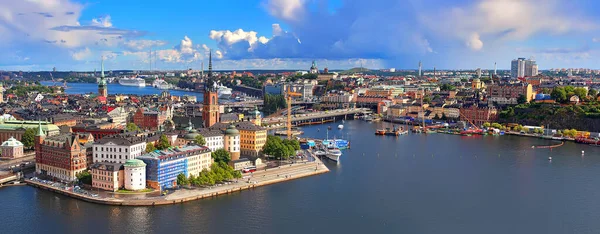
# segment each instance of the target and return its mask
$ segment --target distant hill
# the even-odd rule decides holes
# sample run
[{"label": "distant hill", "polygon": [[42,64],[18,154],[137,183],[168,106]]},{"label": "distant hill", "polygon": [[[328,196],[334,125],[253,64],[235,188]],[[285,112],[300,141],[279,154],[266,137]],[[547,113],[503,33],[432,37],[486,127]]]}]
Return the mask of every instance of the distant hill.
[{"label": "distant hill", "polygon": [[363,73],[367,73],[371,71],[370,69],[364,68],[354,68],[347,70],[339,72],[342,74],[346,74]]}]

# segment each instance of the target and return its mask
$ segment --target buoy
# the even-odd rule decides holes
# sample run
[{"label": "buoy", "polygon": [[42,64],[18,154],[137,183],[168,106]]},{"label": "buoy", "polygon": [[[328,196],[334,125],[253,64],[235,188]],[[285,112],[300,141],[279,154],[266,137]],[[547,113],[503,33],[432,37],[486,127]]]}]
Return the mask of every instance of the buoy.
[{"label": "buoy", "polygon": [[552,160],[552,157],[549,157],[548,160]]},{"label": "buoy", "polygon": [[535,148],[535,146],[530,147],[533,148]]},{"label": "buoy", "polygon": [[584,154],[584,151],[582,149],[582,154]]}]

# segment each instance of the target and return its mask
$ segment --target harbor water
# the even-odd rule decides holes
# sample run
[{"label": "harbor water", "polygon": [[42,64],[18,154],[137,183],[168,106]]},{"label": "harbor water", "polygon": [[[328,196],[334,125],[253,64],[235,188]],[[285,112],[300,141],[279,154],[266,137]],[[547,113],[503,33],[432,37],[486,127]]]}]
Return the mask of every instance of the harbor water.
[{"label": "harbor water", "polygon": [[600,185],[600,148],[568,142],[563,146],[552,149],[535,149],[531,146],[557,144],[553,141],[515,136],[477,136],[467,137],[442,134],[390,136],[375,136],[376,129],[392,125],[384,123],[372,123],[356,120],[345,122],[343,130],[335,128],[341,122],[303,127],[304,135],[310,137],[325,138],[328,126],[332,126],[328,136],[350,140],[351,148],[343,151],[340,163],[326,162],[332,172],[324,174],[258,188],[234,194],[170,206],[150,207],[124,207],[95,205],[26,186],[0,188],[0,209],[6,213],[0,217],[4,233],[257,233],[458,233],[597,233],[600,229]]},{"label": "harbor water", "polygon": [[[128,86],[124,86],[117,83],[109,83],[107,88],[110,95],[119,94],[144,95],[160,95],[164,91],[168,91],[171,95],[178,96],[188,95],[189,96],[196,96],[198,101],[203,100],[203,93],[179,90],[163,90],[153,87],[149,85],[145,87]],[[98,90],[97,84],[93,83],[67,83],[67,89],[65,89],[65,93],[70,94],[81,94],[92,93],[97,94]],[[56,83],[48,81],[41,82],[42,85],[50,86],[57,85],[62,86],[64,83]]]}]

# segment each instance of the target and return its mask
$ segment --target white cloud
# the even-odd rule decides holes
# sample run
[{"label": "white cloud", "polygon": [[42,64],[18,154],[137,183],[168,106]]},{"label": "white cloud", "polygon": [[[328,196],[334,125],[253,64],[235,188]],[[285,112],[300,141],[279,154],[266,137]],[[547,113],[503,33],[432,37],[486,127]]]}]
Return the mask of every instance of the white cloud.
[{"label": "white cloud", "polygon": [[267,0],[265,5],[267,9],[271,14],[275,16],[286,20],[295,21],[300,20],[304,13],[304,6],[307,1],[305,0]]},{"label": "white cloud", "polygon": [[437,13],[426,12],[421,15],[421,21],[433,31],[445,36],[449,35],[464,41],[467,47],[477,51],[483,47],[483,42],[480,37],[504,40],[524,40],[536,34],[543,32],[554,34],[563,34],[569,32],[585,32],[590,30],[597,29],[597,24],[574,13],[565,11],[564,7],[567,2],[556,0],[480,0],[474,4],[463,7],[457,7],[443,8]]},{"label": "white cloud", "polygon": [[[198,46],[194,46],[193,42],[188,36],[184,36],[184,40],[181,40],[180,44],[174,47],[173,49],[159,50],[156,52],[159,60],[169,63],[188,63],[204,59],[206,52],[208,48],[206,45]],[[201,52],[195,48],[200,47],[204,50]]]},{"label": "white cloud", "polygon": [[467,47],[475,51],[481,50],[483,47],[483,42],[482,42],[478,33],[473,33],[470,37],[468,41],[466,43]]},{"label": "white cloud", "polygon": [[140,51],[149,49],[153,47],[158,47],[166,45],[166,42],[161,40],[129,40],[123,43],[123,44],[127,49],[136,51]]},{"label": "white cloud", "polygon": [[75,60],[83,60],[87,59],[92,55],[92,51],[88,48],[87,47],[84,49],[76,51],[72,51],[71,54],[72,58]]},{"label": "white cloud", "polygon": [[281,36],[283,33],[283,31],[280,25],[278,24],[272,24],[272,32],[273,36]]},{"label": "white cloud", "polygon": [[111,20],[111,16],[109,15],[106,16],[92,19],[92,21],[91,25],[94,26],[104,27],[108,28],[113,26]]},{"label": "white cloud", "polygon": [[219,31],[215,30],[211,30],[209,36],[210,39],[215,40],[219,44],[221,48],[225,48],[235,44],[243,41],[247,42],[248,46],[247,50],[252,51],[257,45],[257,43],[265,44],[270,40],[263,36],[257,38],[257,32],[253,31],[249,31],[247,32],[242,29],[239,29],[234,31],[224,30]]},{"label": "white cloud", "polygon": [[600,38],[593,38],[592,41],[595,42],[600,42]]}]

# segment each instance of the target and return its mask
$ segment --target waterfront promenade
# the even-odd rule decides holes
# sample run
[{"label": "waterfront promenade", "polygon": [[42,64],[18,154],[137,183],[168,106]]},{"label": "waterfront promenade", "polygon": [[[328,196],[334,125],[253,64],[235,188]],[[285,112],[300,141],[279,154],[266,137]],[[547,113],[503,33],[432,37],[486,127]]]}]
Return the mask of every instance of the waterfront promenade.
[{"label": "waterfront promenade", "polygon": [[249,174],[244,174],[244,177],[236,182],[207,188],[181,188],[165,196],[144,197],[134,196],[130,198],[93,197],[65,190],[35,181],[26,180],[26,183],[32,186],[61,194],[70,197],[94,203],[107,205],[130,206],[148,206],[176,204],[221,195],[239,192],[257,187],[278,183],[300,178],[329,172],[329,169],[315,156],[315,161],[292,164],[275,168],[265,169]]}]

